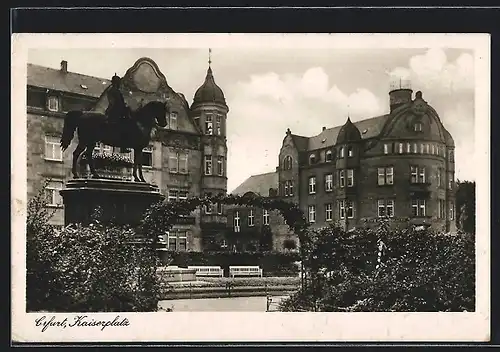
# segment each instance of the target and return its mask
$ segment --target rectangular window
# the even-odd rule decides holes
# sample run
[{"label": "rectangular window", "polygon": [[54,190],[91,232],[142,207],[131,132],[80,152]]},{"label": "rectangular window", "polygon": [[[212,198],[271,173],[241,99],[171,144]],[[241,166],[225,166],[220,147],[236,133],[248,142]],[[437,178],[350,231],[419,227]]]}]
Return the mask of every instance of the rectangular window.
[{"label": "rectangular window", "polygon": [[377,171],[378,177],[377,176],[378,181],[378,185],[392,185],[394,182],[394,176],[393,167],[388,167],[384,168],[378,168],[378,173]]},{"label": "rectangular window", "polygon": [[309,211],[308,210],[309,217],[309,221],[310,223],[314,223],[316,220],[316,210],[315,205],[311,205],[308,207]]},{"label": "rectangular window", "polygon": [[263,224],[265,225],[269,225],[269,211],[265,209],[264,208],[263,215]]},{"label": "rectangular window", "polygon": [[63,186],[63,181],[49,181],[49,182],[46,188],[46,205],[49,206],[62,206],[63,204],[62,198],[60,194],[60,190],[62,190]]},{"label": "rectangular window", "polygon": [[430,145],[428,144],[426,144],[426,153],[429,154],[430,154]]},{"label": "rectangular window", "polygon": [[433,143],[431,146],[431,154],[434,155],[435,153],[435,146]]},{"label": "rectangular window", "polygon": [[454,220],[455,216],[455,209],[453,204],[451,202],[449,210],[450,216],[450,220]]},{"label": "rectangular window", "polygon": [[187,249],[187,232],[183,231],[182,232],[178,232],[177,241],[178,239],[178,251],[186,251]]},{"label": "rectangular window", "polygon": [[418,153],[418,148],[416,143],[414,143],[413,146],[413,153],[416,153],[414,154]]},{"label": "rectangular window", "polygon": [[221,135],[222,134],[221,127],[222,116],[221,115],[217,115],[216,118],[216,133],[217,135]]},{"label": "rectangular window", "polygon": [[178,199],[181,200],[186,200],[188,197],[188,191],[181,191],[183,190],[179,191],[178,195]]},{"label": "rectangular window", "polygon": [[168,192],[168,199],[169,201],[186,200],[188,197],[188,191],[184,190],[182,190],[170,189]]},{"label": "rectangular window", "polygon": [[327,221],[331,221],[333,218],[333,213],[332,204],[330,203],[326,204],[325,205],[325,220]]},{"label": "rectangular window", "polygon": [[345,202],[344,200],[340,200],[339,203],[339,215],[340,219],[344,219],[345,217]]},{"label": "rectangular window", "polygon": [[204,208],[205,208],[204,210],[205,214],[212,214],[213,208],[213,204],[211,203],[207,204],[206,204]]},{"label": "rectangular window", "polygon": [[59,109],[59,101],[58,97],[56,97],[52,96],[54,97],[49,97],[48,100],[47,107],[49,111],[58,111]]},{"label": "rectangular window", "polygon": [[412,216],[415,217],[421,217],[425,216],[426,212],[426,204],[425,200],[421,199],[413,199],[412,202],[411,207],[412,205]]},{"label": "rectangular window", "polygon": [[248,219],[248,226],[253,227],[254,225],[254,210],[252,209],[249,210]]},{"label": "rectangular window", "polygon": [[179,156],[179,173],[184,173],[184,174],[188,173],[188,153],[184,153],[182,152],[178,154]]},{"label": "rectangular window", "polygon": [[345,187],[345,176],[344,172],[346,171],[342,170],[339,170],[339,185],[341,188]]},{"label": "rectangular window", "polygon": [[352,146],[348,146],[348,157],[353,157],[353,148]]},{"label": "rectangular window", "polygon": [[347,172],[347,187],[353,187],[354,183],[354,170],[352,169],[348,169]]},{"label": "rectangular window", "polygon": [[394,200],[390,199],[386,200],[380,199],[382,200],[378,200],[378,217],[386,217],[384,216],[390,217],[394,217],[394,207],[395,203]]},{"label": "rectangular window", "polygon": [[169,122],[170,129],[175,130],[179,129],[178,128],[178,122],[177,118],[178,116],[177,112],[171,112],[169,118],[170,121]]},{"label": "rectangular window", "polygon": [[176,251],[177,249],[177,238],[175,234],[176,233],[170,232],[167,233],[168,243],[168,250],[172,251]]},{"label": "rectangular window", "polygon": [[439,187],[443,186],[442,185],[441,176],[441,172],[442,172],[440,168],[437,169],[437,175],[436,173],[437,179],[438,188]]},{"label": "rectangular window", "polygon": [[420,167],[419,170],[419,181],[420,183],[424,183],[426,182],[425,171],[425,167]]},{"label": "rectangular window", "polygon": [[294,192],[293,194],[293,181],[291,180],[286,181],[288,182],[289,188],[289,196],[293,196]]},{"label": "rectangular window", "polygon": [[386,207],[387,211],[386,212],[388,217],[394,217],[394,200],[387,200],[386,203]]},{"label": "rectangular window", "polygon": [[403,154],[403,143],[399,143],[399,154]]},{"label": "rectangular window", "polygon": [[346,201],[346,210],[347,214],[346,214],[349,219],[354,218],[354,203],[351,201]]},{"label": "rectangular window", "polygon": [[384,154],[389,154],[389,144],[384,144]]},{"label": "rectangular window", "polygon": [[411,183],[417,183],[418,181],[418,167],[416,166],[411,166]]},{"label": "rectangular window", "polygon": [[152,167],[153,165],[153,147],[151,146],[147,146],[149,147],[145,147],[142,152],[142,165],[148,167]]},{"label": "rectangular window", "polygon": [[386,215],[386,213],[385,200],[378,200],[378,217],[385,217]]},{"label": "rectangular window", "polygon": [[217,214],[222,215],[223,213],[223,207],[221,203],[217,203],[216,205],[217,209]]},{"label": "rectangular window", "polygon": [[240,232],[240,222],[239,211],[235,211],[234,214],[233,223],[234,227],[234,231],[236,232]]},{"label": "rectangular window", "polygon": [[284,194],[285,196],[289,196],[289,181],[285,181],[284,184]]},{"label": "rectangular window", "polygon": [[411,144],[409,143],[407,143],[407,153],[411,153]]},{"label": "rectangular window", "polygon": [[332,191],[333,189],[333,174],[329,174],[325,175],[325,191]]},{"label": "rectangular window", "polygon": [[385,183],[385,168],[378,168],[378,185],[384,185]]},{"label": "rectangular window", "polygon": [[339,154],[339,158],[344,158],[344,147],[341,147],[340,150]]},{"label": "rectangular window", "polygon": [[212,173],[212,156],[210,155],[205,155],[205,175],[211,175]]},{"label": "rectangular window", "polygon": [[419,123],[415,123],[414,127],[414,131],[419,132],[423,131],[422,130],[422,124],[418,122]]},{"label": "rectangular window", "polygon": [[310,178],[309,176],[309,194],[313,194],[316,193],[316,178],[315,176],[311,176]]},{"label": "rectangular window", "polygon": [[420,144],[420,154],[424,154],[425,145],[424,144]]},{"label": "rectangular window", "polygon": [[212,135],[213,133],[213,126],[212,115],[206,115],[205,120],[205,133],[209,135]]},{"label": "rectangular window", "polygon": [[178,158],[178,153],[176,152],[170,152],[169,155],[169,169],[170,173],[176,173],[179,171],[178,168],[179,161]]},{"label": "rectangular window", "polygon": [[168,201],[176,201],[178,198],[178,191],[176,190],[169,190],[168,193]]},{"label": "rectangular window", "polygon": [[453,176],[451,173],[449,176],[448,183],[448,187],[450,190],[453,189],[453,182],[454,184]]},{"label": "rectangular window", "polygon": [[49,160],[58,161],[63,161],[62,156],[62,151],[60,145],[60,137],[49,136],[45,136],[45,159]]},{"label": "rectangular window", "polygon": [[223,176],[224,172],[223,174],[224,157],[222,156],[218,156],[217,159],[217,173],[219,176]]},{"label": "rectangular window", "polygon": [[438,215],[440,219],[445,219],[446,210],[445,209],[445,200],[440,199],[438,202]]}]

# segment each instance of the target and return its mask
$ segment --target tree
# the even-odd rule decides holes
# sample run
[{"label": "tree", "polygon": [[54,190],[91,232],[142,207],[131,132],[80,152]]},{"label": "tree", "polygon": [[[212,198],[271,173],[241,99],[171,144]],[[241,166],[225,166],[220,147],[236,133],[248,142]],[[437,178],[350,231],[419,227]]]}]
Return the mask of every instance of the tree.
[{"label": "tree", "polygon": [[475,216],[476,218],[475,209],[476,204],[475,193],[476,186],[475,182],[457,180],[456,203],[456,213],[457,211],[456,222],[457,228],[465,232],[470,233],[475,233]]},{"label": "tree", "polygon": [[89,226],[70,225],[59,231],[49,225],[50,216],[44,207],[43,190],[30,201],[28,206],[27,229],[27,311],[76,312],[155,311],[157,307],[159,287],[156,274],[157,256],[153,247],[149,245],[131,245],[136,238],[136,232],[129,228],[101,225],[98,212]]}]

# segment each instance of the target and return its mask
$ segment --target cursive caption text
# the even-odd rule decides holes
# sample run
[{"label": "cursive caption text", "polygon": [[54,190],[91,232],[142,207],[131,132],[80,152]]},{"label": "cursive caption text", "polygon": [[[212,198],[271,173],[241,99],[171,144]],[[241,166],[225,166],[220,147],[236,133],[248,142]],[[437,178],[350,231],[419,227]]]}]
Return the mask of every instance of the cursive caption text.
[{"label": "cursive caption text", "polygon": [[60,328],[89,327],[100,327],[101,332],[108,327],[121,327],[128,326],[131,324],[127,318],[121,318],[120,316],[116,316],[113,320],[99,320],[91,318],[86,315],[80,315],[76,316],[71,319],[65,318],[56,318],[56,316],[45,316],[35,319],[35,325],[41,328],[41,331],[44,332],[48,329],[52,327]]}]

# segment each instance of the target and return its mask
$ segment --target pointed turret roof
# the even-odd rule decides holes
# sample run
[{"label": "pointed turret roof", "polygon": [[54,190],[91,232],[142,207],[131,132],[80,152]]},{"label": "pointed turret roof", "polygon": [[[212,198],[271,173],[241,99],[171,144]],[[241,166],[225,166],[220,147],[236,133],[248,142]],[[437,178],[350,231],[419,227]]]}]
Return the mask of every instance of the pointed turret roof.
[{"label": "pointed turret roof", "polygon": [[350,119],[350,117],[349,116],[346,122],[341,128],[338,134],[336,143],[341,144],[354,141],[358,141],[362,139],[361,134],[358,128],[354,125]]},{"label": "pointed turret roof", "polygon": [[194,96],[193,102],[193,106],[200,104],[207,103],[216,103],[226,105],[224,94],[222,90],[215,82],[212,70],[209,65],[206,76],[205,81],[202,86],[199,87]]}]

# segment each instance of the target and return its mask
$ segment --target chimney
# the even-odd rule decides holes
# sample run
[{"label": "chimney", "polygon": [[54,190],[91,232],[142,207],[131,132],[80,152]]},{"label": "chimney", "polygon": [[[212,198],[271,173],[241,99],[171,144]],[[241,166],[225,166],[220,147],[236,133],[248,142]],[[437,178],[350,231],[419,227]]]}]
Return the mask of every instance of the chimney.
[{"label": "chimney", "polygon": [[61,72],[66,73],[68,72],[67,67],[67,62],[66,60],[62,60],[60,64],[61,70]]},{"label": "chimney", "polygon": [[322,128],[322,131],[325,131],[326,129],[326,127],[324,125]]}]

